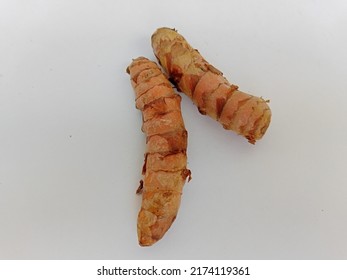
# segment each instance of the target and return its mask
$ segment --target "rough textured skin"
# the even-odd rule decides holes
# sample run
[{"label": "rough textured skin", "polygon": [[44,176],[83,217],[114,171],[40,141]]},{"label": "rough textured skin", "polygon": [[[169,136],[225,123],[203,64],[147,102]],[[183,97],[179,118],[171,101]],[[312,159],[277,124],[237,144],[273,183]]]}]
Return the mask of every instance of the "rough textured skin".
[{"label": "rough textured skin", "polygon": [[182,117],[180,105],[181,97],[175,93],[170,83],[161,71],[157,64],[143,57],[139,57],[133,61],[127,69],[131,78],[131,82],[136,94],[136,108],[142,111],[143,121],[142,129],[147,138],[147,145],[142,173],[143,173],[143,179],[137,192],[142,194],[142,205],[139,213],[137,226],[139,243],[142,246],[149,246],[160,240],[169,228],[175,219],[180,205],[182,190],[187,177],[190,179],[190,171],[186,168],[187,162],[186,150],[187,148],[187,134]]},{"label": "rough textured skin", "polygon": [[198,108],[200,113],[208,115],[222,124],[225,129],[232,130],[241,135],[247,138],[249,142],[253,144],[264,135],[270,123],[271,117],[271,112],[266,100],[251,95],[238,90],[238,86],[230,84],[220,71],[207,62],[200,54],[197,50],[192,48],[184,38],[173,29],[167,28],[159,28],[152,36],[152,46],[155,54],[161,65],[169,75],[171,80],[177,88],[191,98]]}]

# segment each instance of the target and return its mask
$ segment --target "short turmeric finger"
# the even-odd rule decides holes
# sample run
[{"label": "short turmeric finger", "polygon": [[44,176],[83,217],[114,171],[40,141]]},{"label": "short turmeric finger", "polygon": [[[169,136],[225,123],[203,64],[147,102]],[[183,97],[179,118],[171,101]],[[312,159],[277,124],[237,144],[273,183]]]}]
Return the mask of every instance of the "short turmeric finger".
[{"label": "short turmeric finger", "polygon": [[206,114],[221,123],[224,128],[235,132],[247,138],[249,142],[253,144],[263,137],[271,121],[271,112],[266,100],[251,95],[238,90],[238,86],[229,83],[222,73],[206,61],[197,50],[192,48],[185,39],[173,29],[167,28],[159,28],[152,36],[152,46],[155,54],[163,68],[164,68],[179,91],[181,91],[191,98],[202,114]]},{"label": "short turmeric finger", "polygon": [[180,107],[181,97],[175,93],[170,83],[161,71],[157,64],[143,57],[140,57],[134,60],[127,69],[131,78],[131,82],[136,94],[136,108],[142,111],[143,123],[142,129],[147,138],[147,145],[143,170],[143,177],[137,192],[142,194],[142,205],[139,213],[137,226],[139,243],[142,246],[149,246],[161,239],[176,218],[180,204],[182,191],[186,178],[190,178],[190,172],[187,168],[187,157],[186,153],[187,145],[187,132],[184,125]]}]

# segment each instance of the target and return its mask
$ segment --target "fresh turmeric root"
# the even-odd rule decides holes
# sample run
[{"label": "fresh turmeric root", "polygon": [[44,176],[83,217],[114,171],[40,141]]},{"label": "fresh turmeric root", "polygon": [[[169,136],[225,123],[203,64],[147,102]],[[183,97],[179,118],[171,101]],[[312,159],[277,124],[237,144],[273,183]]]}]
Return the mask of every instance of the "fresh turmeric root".
[{"label": "fresh turmeric root", "polygon": [[181,113],[181,97],[175,93],[170,83],[161,71],[157,64],[143,57],[140,57],[132,61],[127,70],[131,78],[131,82],[136,94],[136,108],[142,111],[143,121],[142,131],[146,134],[146,141],[147,145],[142,173],[143,179],[137,192],[142,194],[142,205],[138,217],[137,225],[139,244],[142,246],[149,246],[160,240],[170,227],[176,217],[180,205],[182,189],[188,176],[190,180],[190,171],[186,168],[187,164],[187,158],[186,154],[187,144],[187,134]]},{"label": "fresh turmeric root", "polygon": [[206,61],[197,50],[192,48],[184,38],[173,29],[167,28],[159,28],[152,36],[152,46],[155,54],[161,65],[168,74],[179,91],[181,91],[191,98],[198,108],[201,114],[208,115],[222,124],[225,129],[232,130],[241,135],[247,138],[249,142],[253,144],[264,135],[270,123],[271,117],[271,112],[266,100],[251,95],[238,90],[238,86],[229,83],[222,73]]}]

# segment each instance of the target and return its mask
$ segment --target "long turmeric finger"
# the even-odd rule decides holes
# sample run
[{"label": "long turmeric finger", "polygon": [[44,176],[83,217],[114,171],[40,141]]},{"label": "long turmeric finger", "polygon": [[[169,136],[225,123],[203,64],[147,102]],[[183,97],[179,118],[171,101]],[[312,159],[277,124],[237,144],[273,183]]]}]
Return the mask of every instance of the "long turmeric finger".
[{"label": "long turmeric finger", "polygon": [[180,205],[182,190],[187,177],[190,179],[190,171],[186,168],[187,164],[187,158],[186,154],[187,144],[187,134],[181,113],[181,97],[175,93],[170,83],[161,71],[157,64],[143,57],[140,57],[134,60],[127,69],[131,78],[131,82],[136,94],[136,108],[142,111],[143,121],[142,129],[147,138],[147,144],[144,163],[142,172],[144,177],[137,192],[142,192],[142,205],[138,217],[137,225],[139,244],[142,246],[149,246],[160,240],[169,228],[175,219]]},{"label": "long turmeric finger", "polygon": [[225,129],[232,130],[241,135],[247,138],[249,142],[253,144],[264,135],[270,123],[271,117],[271,112],[266,100],[251,95],[238,90],[238,86],[229,83],[222,73],[206,61],[197,50],[192,48],[185,39],[173,29],[167,28],[159,28],[152,36],[152,46],[155,54],[162,66],[169,75],[171,80],[177,88],[191,98],[198,108],[200,113],[208,115],[222,124]]}]

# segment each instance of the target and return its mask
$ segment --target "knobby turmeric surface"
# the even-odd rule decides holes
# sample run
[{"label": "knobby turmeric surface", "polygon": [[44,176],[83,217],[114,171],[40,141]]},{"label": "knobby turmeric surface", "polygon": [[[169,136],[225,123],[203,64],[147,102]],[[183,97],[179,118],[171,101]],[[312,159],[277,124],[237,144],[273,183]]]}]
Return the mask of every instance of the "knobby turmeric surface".
[{"label": "knobby turmeric surface", "polygon": [[247,138],[249,142],[253,144],[263,137],[270,123],[271,117],[271,112],[266,100],[243,92],[238,90],[238,86],[229,83],[222,73],[204,59],[197,50],[191,47],[184,37],[179,34],[176,30],[168,28],[159,28],[152,36],[152,46],[155,54],[161,65],[168,74],[179,91],[181,91],[191,98],[202,114],[206,114],[221,123],[224,128],[235,132]]},{"label": "knobby turmeric surface", "polygon": [[146,147],[145,158],[142,172],[143,178],[140,183],[138,193],[142,193],[142,203],[138,218],[137,227],[139,244],[142,246],[149,246],[160,240],[170,227],[177,215],[180,204],[183,187],[188,176],[190,180],[190,172],[187,168],[187,157],[186,153],[187,145],[187,132],[185,128],[181,112],[181,97],[175,93],[170,83],[160,69],[157,64],[143,57],[140,57],[133,60],[127,69],[135,92],[136,108],[142,111],[143,122],[142,130],[146,135]]}]

